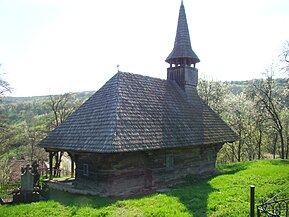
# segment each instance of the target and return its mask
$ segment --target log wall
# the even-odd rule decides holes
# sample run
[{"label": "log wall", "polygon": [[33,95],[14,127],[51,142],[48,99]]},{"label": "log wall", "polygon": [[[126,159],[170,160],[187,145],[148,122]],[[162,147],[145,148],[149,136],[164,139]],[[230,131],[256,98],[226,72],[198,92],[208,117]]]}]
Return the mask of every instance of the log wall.
[{"label": "log wall", "polygon": [[[214,145],[212,146],[202,146],[187,148],[163,149],[146,152],[112,153],[114,154],[74,153],[76,164],[76,174],[75,185],[79,188],[92,189],[98,191],[101,196],[113,196],[124,197],[134,195],[139,195],[184,182],[189,176],[206,176],[215,172],[215,163],[217,153],[222,145]],[[86,166],[88,170],[87,175],[84,170]]]}]

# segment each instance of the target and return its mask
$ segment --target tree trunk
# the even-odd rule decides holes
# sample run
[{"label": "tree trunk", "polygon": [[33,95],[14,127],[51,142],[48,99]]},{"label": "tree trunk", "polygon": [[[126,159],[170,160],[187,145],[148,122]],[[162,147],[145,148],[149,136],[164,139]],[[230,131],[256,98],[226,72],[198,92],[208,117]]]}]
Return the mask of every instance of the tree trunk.
[{"label": "tree trunk", "polygon": [[289,146],[288,139],[287,140],[286,153],[286,159],[288,159],[288,156],[289,152],[288,154],[289,150]]},{"label": "tree trunk", "polygon": [[240,162],[241,162],[241,150],[243,143],[242,139],[240,139],[238,143],[237,157],[237,161]]},{"label": "tree trunk", "polygon": [[278,132],[279,132],[281,147],[281,158],[284,159],[285,159],[285,146],[283,136],[283,131],[281,127]]},{"label": "tree trunk", "polygon": [[235,159],[235,154],[234,145],[233,144],[235,143],[231,143],[230,147],[231,146],[232,153],[231,158],[231,162],[233,163]]},{"label": "tree trunk", "polygon": [[263,130],[259,129],[259,133],[258,144],[258,160],[262,159],[261,158],[261,150],[262,136],[262,131]]},{"label": "tree trunk", "polygon": [[289,153],[289,139],[288,132],[289,122],[287,119],[285,126],[285,143],[287,144],[286,147],[286,159],[288,159],[289,155],[288,157]]},{"label": "tree trunk", "polygon": [[60,177],[61,173],[60,175],[60,166],[63,153],[64,152],[56,152],[55,159],[55,164],[54,169],[55,169],[54,173],[54,177]]},{"label": "tree trunk", "polygon": [[31,144],[31,154],[30,158],[32,158],[30,160],[32,165],[33,161],[34,151],[34,140]]},{"label": "tree trunk", "polygon": [[278,134],[276,132],[273,139],[273,159],[277,158],[276,157],[276,153],[277,145]]}]

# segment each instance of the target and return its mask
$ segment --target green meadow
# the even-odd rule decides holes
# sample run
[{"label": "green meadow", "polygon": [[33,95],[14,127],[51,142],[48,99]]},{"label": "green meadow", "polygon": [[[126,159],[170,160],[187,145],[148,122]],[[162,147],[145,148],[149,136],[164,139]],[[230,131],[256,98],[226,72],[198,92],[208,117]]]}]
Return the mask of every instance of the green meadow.
[{"label": "green meadow", "polygon": [[[192,177],[188,180],[188,184],[178,186],[165,193],[158,193],[133,199],[129,199],[119,200],[88,196],[74,195],[62,192],[51,192],[51,199],[48,201],[43,201],[30,204],[10,205],[0,206],[0,216],[94,216],[151,216],[193,216],[197,217],[218,216],[249,216],[249,210],[250,204],[249,200],[250,194],[250,186],[254,185],[256,189],[255,197],[256,203],[260,203],[264,200],[267,200],[282,190],[289,186],[289,160],[268,160],[244,162],[218,166],[220,174],[214,177],[207,179],[200,179]],[[289,193],[285,192],[281,197],[289,197]]]}]

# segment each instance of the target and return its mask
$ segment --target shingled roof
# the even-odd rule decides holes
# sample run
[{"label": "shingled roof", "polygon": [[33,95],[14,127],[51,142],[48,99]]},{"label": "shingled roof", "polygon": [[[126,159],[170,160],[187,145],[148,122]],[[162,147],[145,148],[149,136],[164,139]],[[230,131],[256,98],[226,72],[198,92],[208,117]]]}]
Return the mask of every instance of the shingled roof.
[{"label": "shingled roof", "polygon": [[171,64],[182,64],[181,59],[187,59],[189,65],[190,64],[194,64],[200,62],[199,58],[198,57],[192,49],[191,44],[188,26],[187,23],[186,15],[184,6],[182,1],[180,8],[179,13],[178,23],[175,41],[174,43],[174,47],[172,51],[167,58],[166,61],[167,62]]},{"label": "shingled roof", "polygon": [[200,98],[196,91],[193,97],[193,103],[188,102],[185,92],[173,81],[171,81],[123,72],[118,72],[100,89],[92,96],[62,124],[48,135],[45,139],[41,141],[40,146],[52,150],[74,151],[108,153],[138,151],[157,149],[221,143],[234,141],[237,139],[236,135]]}]

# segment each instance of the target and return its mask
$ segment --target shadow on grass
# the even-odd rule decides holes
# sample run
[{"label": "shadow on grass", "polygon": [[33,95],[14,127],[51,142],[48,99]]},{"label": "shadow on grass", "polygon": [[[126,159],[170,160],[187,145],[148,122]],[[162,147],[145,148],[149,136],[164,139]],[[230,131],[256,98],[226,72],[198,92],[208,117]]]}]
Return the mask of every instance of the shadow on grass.
[{"label": "shadow on grass", "polygon": [[241,164],[237,163],[235,164],[218,166],[219,170],[220,168],[219,174],[206,179],[196,178],[184,185],[176,187],[175,189],[167,193],[167,195],[177,197],[183,205],[184,204],[193,217],[207,217],[209,214],[214,212],[215,206],[208,207],[209,201],[209,195],[213,192],[220,191],[214,188],[210,185],[210,181],[216,177],[229,174],[230,175],[246,169],[248,165],[243,163]]},{"label": "shadow on grass", "polygon": [[273,165],[288,165],[289,164],[289,160],[287,159],[276,159],[268,161]]},{"label": "shadow on grass", "polygon": [[203,180],[196,183],[190,184],[191,185],[180,186],[168,193],[167,194],[167,195],[172,196],[179,198],[180,202],[186,207],[193,217],[206,217],[207,215],[208,198],[210,193],[216,191],[216,189],[212,188],[209,183],[209,179],[206,180]]},{"label": "shadow on grass", "polygon": [[220,174],[233,174],[240,171],[247,169],[249,165],[252,162],[241,162],[237,163],[221,165],[218,165],[217,168],[219,170]]},{"label": "shadow on grass", "polygon": [[68,206],[78,206],[83,207],[81,206],[86,206],[99,209],[100,208],[105,207],[111,205],[116,202],[116,199],[105,198],[97,196],[93,196],[74,194],[62,191],[51,189],[49,191],[49,200],[53,200],[58,202],[63,205]]}]

